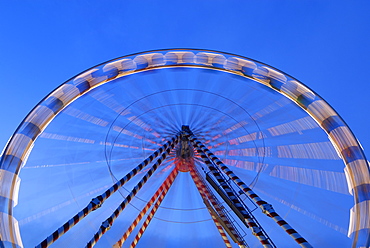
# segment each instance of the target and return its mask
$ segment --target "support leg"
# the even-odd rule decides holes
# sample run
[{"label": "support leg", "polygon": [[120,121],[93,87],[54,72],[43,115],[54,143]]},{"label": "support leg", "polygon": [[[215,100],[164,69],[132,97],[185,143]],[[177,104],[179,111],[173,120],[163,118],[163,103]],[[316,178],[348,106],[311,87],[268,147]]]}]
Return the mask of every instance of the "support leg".
[{"label": "support leg", "polygon": [[247,245],[236,228],[232,223],[227,216],[227,214],[223,211],[221,207],[222,206],[221,204],[212,192],[208,187],[206,183],[201,177],[199,173],[199,172],[195,166],[190,167],[190,173],[199,191],[204,193],[204,195],[208,198],[210,202],[212,207],[213,207],[212,210],[215,211],[215,215],[219,217],[221,225],[223,225],[225,229],[233,240],[236,243],[241,247],[247,247]]},{"label": "support leg", "polygon": [[188,137],[192,144],[199,149],[208,157],[231,179],[237,184],[239,188],[245,192],[249,198],[250,198],[261,208],[263,213],[270,217],[290,235],[301,247],[308,248],[312,248],[312,246],[294,229],[276,213],[272,206],[264,201],[256,194],[238,177],[225,165],[210,151],[193,135],[191,132],[187,132]]},{"label": "support leg", "polygon": [[147,181],[153,174],[160,164],[162,163],[173,148],[178,142],[177,138],[174,143],[172,143],[170,147],[166,149],[166,150],[161,156],[153,165],[152,167],[146,174],[133,189],[130,193],[113,213],[109,218],[104,221],[97,232],[94,236],[88,243],[85,248],[90,248],[94,246],[99,240],[106,231],[110,229],[111,226],[115,220],[125,208],[137,193]]},{"label": "support leg", "polygon": [[213,213],[211,209],[213,209],[210,204],[208,200],[207,196],[200,182],[200,181],[195,173],[194,168],[190,168],[190,173],[197,188],[211,216],[227,248],[228,247],[232,247],[229,240],[228,240],[227,236],[222,227],[220,223],[217,219],[215,215],[217,214]]},{"label": "support leg", "polygon": [[176,167],[175,167],[168,177],[167,177],[163,183],[158,189],[149,201],[136,218],[121,238],[121,239],[114,244],[113,248],[120,248],[125,241],[141,220],[146,213],[150,208],[157,198],[161,195],[163,191],[167,192],[172,183],[175,179],[178,173],[178,171]]},{"label": "support leg", "polygon": [[139,172],[152,161],[176,142],[177,143],[179,138],[179,134],[178,134],[157,150],[151,155],[136,167],[124,177],[122,178],[115,184],[107,190],[101,195],[97,196],[98,197],[92,199],[90,203],[62,226],[54,232],[39,244],[35,248],[46,248],[53,243],[94,210],[100,207],[104,202],[107,199],[121,187]]},{"label": "support leg", "polygon": [[136,246],[146,229],[150,223],[156,212],[162,202],[168,191],[174,181],[176,176],[177,176],[178,172],[177,168],[175,168],[174,171],[175,171],[175,175],[167,180],[166,180],[164,189],[163,190],[160,194],[152,209],[147,217],[138,233],[135,237],[133,241],[130,246],[130,248],[132,248],[136,247]]}]

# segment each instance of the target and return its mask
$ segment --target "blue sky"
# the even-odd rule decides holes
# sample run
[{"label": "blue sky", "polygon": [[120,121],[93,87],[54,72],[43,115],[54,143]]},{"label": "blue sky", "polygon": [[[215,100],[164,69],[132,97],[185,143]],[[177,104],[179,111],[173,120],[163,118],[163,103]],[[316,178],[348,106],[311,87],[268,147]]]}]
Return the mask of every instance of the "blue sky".
[{"label": "blue sky", "polygon": [[331,104],[344,119],[365,148],[365,153],[369,156],[370,143],[368,127],[370,122],[368,106],[369,104],[368,73],[370,49],[370,1],[318,1],[314,0],[268,1],[138,1],[37,1],[0,1],[0,8],[0,57],[1,89],[0,108],[2,119],[0,137],[0,146],[4,147],[8,139],[25,116],[41,99],[63,82],[82,71],[104,61],[128,54],[147,50],[165,48],[199,48],[216,50],[238,54],[261,61],[277,68],[297,78],[315,91]]},{"label": "blue sky", "polygon": [[[24,0],[5,1],[0,1],[0,84],[1,88],[0,107],[1,120],[0,147],[4,147],[7,141],[28,112],[51,91],[70,78],[91,67],[108,60],[125,55],[154,49],[173,48],[195,48],[221,51],[245,56],[271,65],[297,78],[320,95],[342,116],[364,147],[366,153],[370,158],[369,111],[369,79],[368,75],[370,48],[370,2],[363,0],[354,1],[284,0],[237,1],[233,0],[150,1],[148,0],[136,1],[113,0],[109,1],[85,0],[68,1]],[[39,181],[35,180],[41,188]]]}]

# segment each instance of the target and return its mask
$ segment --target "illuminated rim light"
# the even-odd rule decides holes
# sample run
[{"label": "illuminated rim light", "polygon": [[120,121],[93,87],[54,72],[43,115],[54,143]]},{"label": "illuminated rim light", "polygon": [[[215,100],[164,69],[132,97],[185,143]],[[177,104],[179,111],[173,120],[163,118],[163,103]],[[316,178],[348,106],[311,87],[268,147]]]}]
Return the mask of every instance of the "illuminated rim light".
[{"label": "illuminated rim light", "polygon": [[17,203],[18,190],[20,182],[18,175],[32,149],[34,143],[37,138],[60,111],[77,99],[94,88],[109,82],[114,79],[145,71],[178,67],[187,67],[202,68],[227,72],[251,79],[276,91],[293,101],[310,115],[328,135],[329,139],[346,165],[345,170],[349,191],[353,196],[355,204],[351,212],[351,219],[349,234],[353,234],[354,246],[358,240],[365,240],[369,236],[370,230],[369,216],[370,206],[369,196],[370,180],[368,164],[361,147],[357,140],[340,116],[318,95],[296,79],[276,69],[262,63],[237,55],[205,50],[185,49],[173,49],[171,50],[158,50],[129,55],[112,60],[89,69],[64,83],[45,98],[30,112],[20,125],[4,149],[1,159],[1,175],[3,179],[1,193],[3,203],[1,211],[2,217],[0,233],[4,240],[22,246],[17,223],[12,214],[12,209]]}]

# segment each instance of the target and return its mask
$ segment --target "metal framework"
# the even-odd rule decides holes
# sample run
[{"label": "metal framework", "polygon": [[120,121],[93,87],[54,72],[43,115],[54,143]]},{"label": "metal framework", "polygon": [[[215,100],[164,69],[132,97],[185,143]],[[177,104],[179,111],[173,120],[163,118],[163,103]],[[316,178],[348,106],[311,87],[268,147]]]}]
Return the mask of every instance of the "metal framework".
[{"label": "metal framework", "polygon": [[[94,247],[99,240],[110,228],[118,217],[133,198],[141,189],[175,147],[175,167],[157,190],[126,231],[113,247],[117,248],[121,247],[146,214],[147,216],[131,244],[131,248],[135,247],[144,233],[179,172],[189,173],[226,247],[232,247],[229,238],[241,248],[249,247],[231,217],[226,211],[214,193],[215,192],[226,202],[234,213],[259,241],[266,248],[276,247],[268,234],[256,219],[252,212],[240,198],[226,178],[228,177],[253,201],[258,205],[267,216],[271,218],[289,234],[301,247],[308,248],[312,246],[295,230],[275,212],[271,205],[261,199],[207,148],[197,139],[188,126],[183,126],[182,130],[115,184],[101,195],[93,198],[89,204],[61,227],[40,243],[36,248],[46,248],[54,242],[91,212],[99,208],[108,198],[146,166],[150,164],[155,158],[159,157],[110,217],[105,220],[95,234],[87,244],[86,248]],[[208,168],[206,175],[202,176],[195,163],[197,153]],[[214,188],[213,192],[210,187]]]}]

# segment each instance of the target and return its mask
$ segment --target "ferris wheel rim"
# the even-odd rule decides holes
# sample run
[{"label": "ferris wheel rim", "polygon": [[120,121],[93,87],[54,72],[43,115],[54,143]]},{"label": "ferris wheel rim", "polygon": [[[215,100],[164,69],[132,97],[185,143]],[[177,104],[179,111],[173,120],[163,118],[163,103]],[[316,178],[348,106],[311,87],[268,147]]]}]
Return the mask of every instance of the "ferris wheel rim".
[{"label": "ferris wheel rim", "polygon": [[[38,103],[25,118],[18,127],[5,147],[1,157],[1,168],[4,169],[9,161],[7,155],[12,155],[7,153],[12,147],[12,141],[17,134],[24,135],[22,132],[25,123],[33,123],[28,120],[33,118],[32,114],[38,107],[43,106],[52,96],[54,101],[58,101],[62,102],[63,108],[54,107],[49,104],[46,105],[55,114],[38,126],[40,130],[36,136],[29,137],[32,141],[26,147],[21,157],[13,156],[21,161],[18,167],[10,170],[14,175],[18,175],[21,167],[25,162],[34,142],[52,120],[68,105],[92,89],[109,82],[116,78],[109,78],[105,81],[97,84],[83,92],[79,92],[74,98],[67,102],[63,101],[53,96],[64,86],[93,70],[100,68],[113,62],[132,57],[132,61],[142,55],[153,55],[160,53],[164,56],[168,53],[175,52],[194,53],[192,54],[204,52],[223,56],[227,55],[229,59],[235,57],[256,63],[260,66],[266,66],[270,69],[282,74],[295,82],[296,86],[302,87],[312,96],[317,100],[311,102],[303,97],[303,100],[310,103],[306,106],[298,101],[298,96],[295,100],[288,96],[285,92],[281,92],[273,86],[269,87],[296,103],[302,109],[310,115],[328,135],[334,130],[340,127],[345,127],[359,149],[356,151],[355,160],[364,160],[367,165],[365,156],[358,141],[354,137],[353,133],[336,111],[332,109],[330,105],[317,94],[301,82],[293,77],[273,67],[255,60],[238,55],[210,50],[196,49],[179,49],[162,49],[136,53],[120,57],[101,63],[82,72],[71,78],[59,86]],[[232,70],[219,67],[212,64],[202,65],[186,64],[173,64],[175,65],[148,66],[141,69],[135,69],[124,75],[122,77],[133,74],[156,69],[177,68],[183,67],[199,68],[222,71],[246,77],[268,86],[267,83],[261,79],[257,78],[253,78],[249,75],[242,75],[239,70]],[[308,105],[321,100],[323,105],[336,115],[329,115],[335,117],[328,121],[335,122],[327,124],[327,129],[323,123],[324,120],[318,120],[317,116],[314,116],[308,112]],[[353,162],[343,157],[343,150],[337,151],[339,155],[345,164]],[[358,199],[358,193],[353,192],[356,204],[361,203]],[[331,137],[330,140],[334,147],[336,147],[336,137]],[[356,181],[352,182],[353,190],[358,186]],[[8,205],[8,211],[11,212],[11,205]],[[344,147],[348,144],[341,144],[340,147]]]}]

